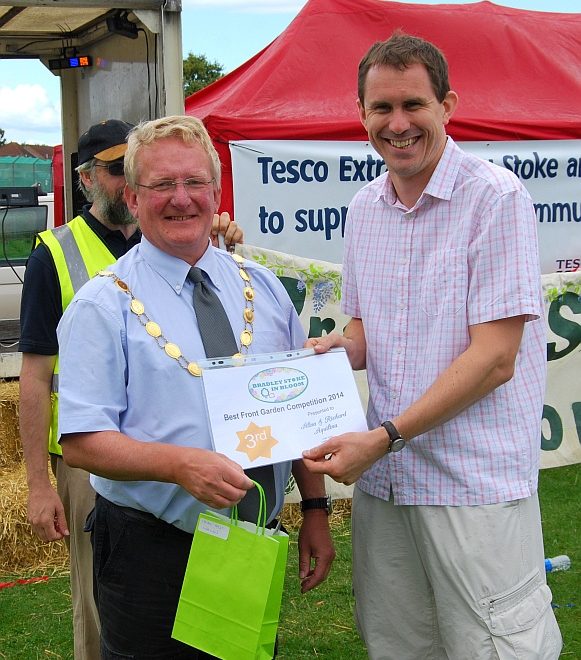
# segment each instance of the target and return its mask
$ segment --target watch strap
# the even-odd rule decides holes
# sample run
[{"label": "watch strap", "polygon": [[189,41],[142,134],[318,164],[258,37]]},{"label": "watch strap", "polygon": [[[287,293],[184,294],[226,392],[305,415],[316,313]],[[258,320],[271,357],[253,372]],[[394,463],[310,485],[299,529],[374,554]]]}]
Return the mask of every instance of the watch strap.
[{"label": "watch strap", "polygon": [[331,499],[329,495],[325,497],[315,498],[310,498],[302,500],[300,504],[302,512],[315,509],[320,509],[325,510],[328,515],[331,511]]},{"label": "watch strap", "polygon": [[388,453],[392,451],[392,446],[394,441],[398,440],[403,439],[401,435],[395,426],[391,421],[388,420],[381,423],[381,425],[385,430],[389,438],[389,442]]},{"label": "watch strap", "polygon": [[392,422],[388,420],[381,423],[382,427],[383,426],[387,433],[391,441],[398,439],[402,437],[401,435]]}]

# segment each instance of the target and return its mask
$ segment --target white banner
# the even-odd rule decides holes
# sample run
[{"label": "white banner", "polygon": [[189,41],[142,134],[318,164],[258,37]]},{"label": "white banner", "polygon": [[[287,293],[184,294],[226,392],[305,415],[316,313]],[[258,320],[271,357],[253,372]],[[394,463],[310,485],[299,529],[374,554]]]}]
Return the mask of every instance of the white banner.
[{"label": "white banner", "polygon": [[[546,305],[545,309],[547,328],[548,379],[542,427],[541,448],[541,468],[581,463],[581,390],[579,375],[581,371],[581,272],[575,273],[542,275],[542,284]],[[340,333],[349,319],[340,311],[341,285],[341,265],[303,258],[247,245],[236,245],[236,252],[269,268],[278,276],[292,299],[304,328],[309,336],[319,336],[335,330]],[[366,410],[368,394],[365,372],[355,372],[361,400]],[[348,497],[351,490],[334,482],[328,484],[329,492],[336,497]]]},{"label": "white banner", "polygon": [[543,275],[542,280],[546,306],[548,371],[542,432],[542,467],[553,467],[581,462],[581,272],[574,273]]},{"label": "white banner", "polygon": [[[344,224],[348,205],[358,189],[386,170],[383,161],[368,142],[298,141],[232,141],[231,146],[235,219],[243,226],[246,241],[250,244],[291,254],[338,263],[342,261]],[[532,196],[537,216],[542,273],[574,271],[581,266],[581,141],[564,140],[560,141],[475,142],[458,143],[466,150],[511,170],[522,180]]]}]

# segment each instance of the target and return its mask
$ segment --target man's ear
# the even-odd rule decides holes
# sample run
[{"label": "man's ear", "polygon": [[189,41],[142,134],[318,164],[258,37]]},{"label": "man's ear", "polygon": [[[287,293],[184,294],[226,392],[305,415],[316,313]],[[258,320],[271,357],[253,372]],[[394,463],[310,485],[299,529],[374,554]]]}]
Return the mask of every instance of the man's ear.
[{"label": "man's ear", "polygon": [[365,129],[367,130],[366,119],[366,114],[364,105],[361,102],[359,98],[358,98],[356,102],[357,103],[357,107],[360,120]]},{"label": "man's ear", "polygon": [[80,178],[85,188],[89,189],[89,191],[92,187],[91,170],[82,170],[78,172]]},{"label": "man's ear", "polygon": [[213,192],[215,207],[214,213],[217,213],[220,206],[222,190],[221,191],[221,186],[219,187],[215,185],[212,187],[214,188]]},{"label": "man's ear", "polygon": [[126,183],[124,190],[124,198],[129,211],[137,220],[138,218],[138,206],[137,195],[134,189],[132,188]]},{"label": "man's ear", "polygon": [[458,94],[450,89],[447,93],[442,104],[444,109],[443,124],[447,125],[455,111],[458,104]]}]

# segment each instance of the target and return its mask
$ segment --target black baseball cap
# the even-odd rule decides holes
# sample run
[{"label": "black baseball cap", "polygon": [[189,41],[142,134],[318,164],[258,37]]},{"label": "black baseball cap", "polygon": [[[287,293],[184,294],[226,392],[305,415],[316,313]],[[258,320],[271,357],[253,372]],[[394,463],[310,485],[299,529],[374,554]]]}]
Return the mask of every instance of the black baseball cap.
[{"label": "black baseball cap", "polygon": [[117,160],[123,157],[127,148],[127,138],[128,134],[135,126],[120,120],[112,119],[101,122],[90,127],[86,132],[81,135],[78,145],[78,165],[81,165],[94,158],[107,162]]}]

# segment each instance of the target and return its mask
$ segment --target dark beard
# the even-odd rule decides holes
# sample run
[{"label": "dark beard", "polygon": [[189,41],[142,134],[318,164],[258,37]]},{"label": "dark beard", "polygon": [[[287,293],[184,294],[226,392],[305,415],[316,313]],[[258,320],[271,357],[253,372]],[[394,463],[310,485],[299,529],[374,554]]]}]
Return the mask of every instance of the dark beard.
[{"label": "dark beard", "polygon": [[93,200],[99,208],[104,220],[110,224],[116,226],[128,226],[136,223],[136,219],[130,213],[124,200],[123,191],[121,191],[112,199],[108,196],[103,188],[94,182],[93,189]]},{"label": "dark beard", "polygon": [[136,220],[129,211],[122,197],[114,200],[107,200],[104,211],[105,211],[105,216],[108,220],[110,224],[117,226],[125,226],[135,224]]}]

